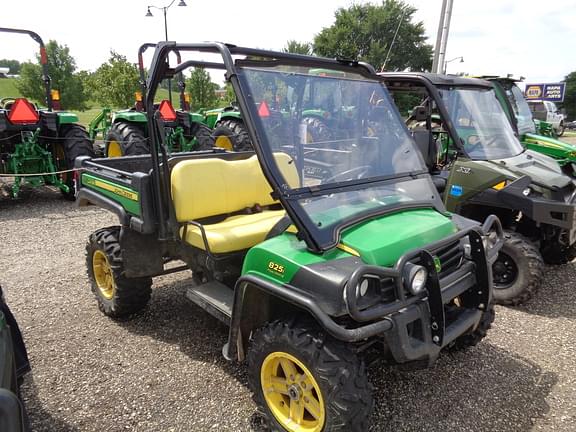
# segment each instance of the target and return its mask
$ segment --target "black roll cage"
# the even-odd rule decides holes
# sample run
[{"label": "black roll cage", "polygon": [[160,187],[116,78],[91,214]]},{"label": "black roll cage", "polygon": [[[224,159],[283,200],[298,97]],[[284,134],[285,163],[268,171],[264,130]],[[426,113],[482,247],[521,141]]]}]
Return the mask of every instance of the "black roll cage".
[{"label": "black roll cage", "polygon": [[45,97],[47,106],[49,111],[53,111],[53,104],[51,92],[51,79],[48,72],[48,59],[46,51],[45,45],[41,37],[36,33],[32,31],[28,30],[21,29],[7,28],[0,27],[0,32],[12,33],[19,34],[25,34],[31,37],[34,41],[38,43],[40,47],[40,60],[42,71],[42,79],[44,84],[45,92]]},{"label": "black roll cage", "polygon": [[[311,251],[319,252],[323,250],[319,243],[314,239],[307,227],[307,215],[288,204],[288,196],[277,180],[283,178],[275,164],[268,162],[273,159],[272,151],[269,147],[261,145],[256,129],[256,122],[250,109],[247,95],[249,91],[242,84],[238,76],[238,69],[232,56],[241,55],[273,60],[284,65],[306,66],[346,71],[352,71],[373,80],[376,72],[370,64],[349,60],[331,59],[242,47],[218,42],[190,43],[179,43],[169,41],[157,43],[145,87],[145,109],[150,130],[150,146],[152,165],[153,191],[157,205],[159,228],[159,240],[171,240],[177,231],[169,228],[174,218],[170,198],[169,171],[168,156],[163,145],[163,133],[159,113],[153,109],[155,94],[162,79],[171,78],[191,66],[225,70],[225,80],[230,82],[237,97],[240,109],[265,177],[273,189],[274,198],[278,198],[298,231],[301,238]],[[170,68],[167,60],[170,52],[190,52],[220,54],[222,63],[190,60],[180,64],[174,68]]]}]

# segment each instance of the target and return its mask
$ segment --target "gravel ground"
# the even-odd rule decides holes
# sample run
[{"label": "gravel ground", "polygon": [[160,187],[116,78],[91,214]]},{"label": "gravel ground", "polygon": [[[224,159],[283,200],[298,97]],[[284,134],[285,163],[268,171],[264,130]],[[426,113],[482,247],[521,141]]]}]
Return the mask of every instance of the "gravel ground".
[{"label": "gravel ground", "polygon": [[[112,215],[98,209],[78,209],[51,190],[30,191],[19,201],[0,199],[0,278],[7,293],[7,299],[21,326],[29,349],[33,371],[24,382],[23,393],[34,431],[257,431],[261,429],[246,382],[244,366],[225,362],[220,353],[228,332],[223,325],[183,298],[184,289],[191,281],[187,272],[155,279],[151,304],[144,313],[129,321],[112,321],[99,312],[89,290],[84,263],[84,246],[89,233],[98,228],[117,223]],[[575,264],[548,269],[545,284],[535,299],[520,308],[497,308],[497,319],[489,336],[478,346],[463,353],[446,355],[430,370],[412,372],[383,368],[370,371],[377,391],[372,431],[576,431],[576,311],[574,299]]]}]

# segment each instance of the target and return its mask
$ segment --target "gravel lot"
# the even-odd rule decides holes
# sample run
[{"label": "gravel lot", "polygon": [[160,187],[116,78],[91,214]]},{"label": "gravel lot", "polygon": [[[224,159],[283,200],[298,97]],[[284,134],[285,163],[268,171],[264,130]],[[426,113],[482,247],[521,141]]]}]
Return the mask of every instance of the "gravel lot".
[{"label": "gravel lot", "polygon": [[[247,386],[243,365],[227,363],[220,354],[228,332],[223,325],[182,298],[190,273],[182,273],[155,279],[152,302],[144,313],[129,321],[112,321],[99,312],[89,290],[84,263],[84,246],[89,233],[98,228],[116,223],[114,217],[98,209],[77,209],[74,204],[62,200],[56,191],[30,191],[19,201],[0,198],[0,278],[7,293],[7,299],[21,326],[29,349],[33,371],[26,379],[23,391],[34,431],[257,431],[261,429]],[[372,370],[371,375],[376,387],[376,403],[372,431],[576,431],[576,313],[574,289],[576,265],[570,264],[549,270],[544,286],[536,298],[520,308],[497,308],[497,320],[488,338],[478,346],[466,352],[444,356],[433,369],[413,372],[390,369]]]}]

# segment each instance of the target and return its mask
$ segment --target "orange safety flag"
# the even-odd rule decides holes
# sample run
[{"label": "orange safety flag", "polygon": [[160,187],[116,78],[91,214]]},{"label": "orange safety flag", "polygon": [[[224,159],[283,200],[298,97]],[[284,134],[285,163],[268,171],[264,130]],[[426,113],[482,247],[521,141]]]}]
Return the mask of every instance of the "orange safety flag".
[{"label": "orange safety flag", "polygon": [[8,115],[8,120],[13,124],[34,124],[39,121],[39,117],[38,113],[32,104],[23,98],[17,98],[14,103]]},{"label": "orange safety flag", "polygon": [[270,111],[266,101],[262,101],[259,107],[258,112],[259,116],[262,117],[269,117],[270,115]]},{"label": "orange safety flag", "polygon": [[160,103],[159,110],[160,114],[163,120],[166,121],[174,121],[178,118],[177,117],[176,113],[171,104],[168,100],[164,100]]}]

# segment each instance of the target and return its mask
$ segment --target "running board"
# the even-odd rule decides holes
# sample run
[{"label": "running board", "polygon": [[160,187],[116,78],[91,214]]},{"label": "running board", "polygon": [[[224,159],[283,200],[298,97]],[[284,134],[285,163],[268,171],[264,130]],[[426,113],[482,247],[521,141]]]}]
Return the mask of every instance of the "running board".
[{"label": "running board", "polygon": [[234,291],[227,286],[217,281],[212,281],[204,284],[188,288],[186,292],[186,297],[191,301],[224,323],[230,326],[230,319],[232,312],[233,299]]}]

